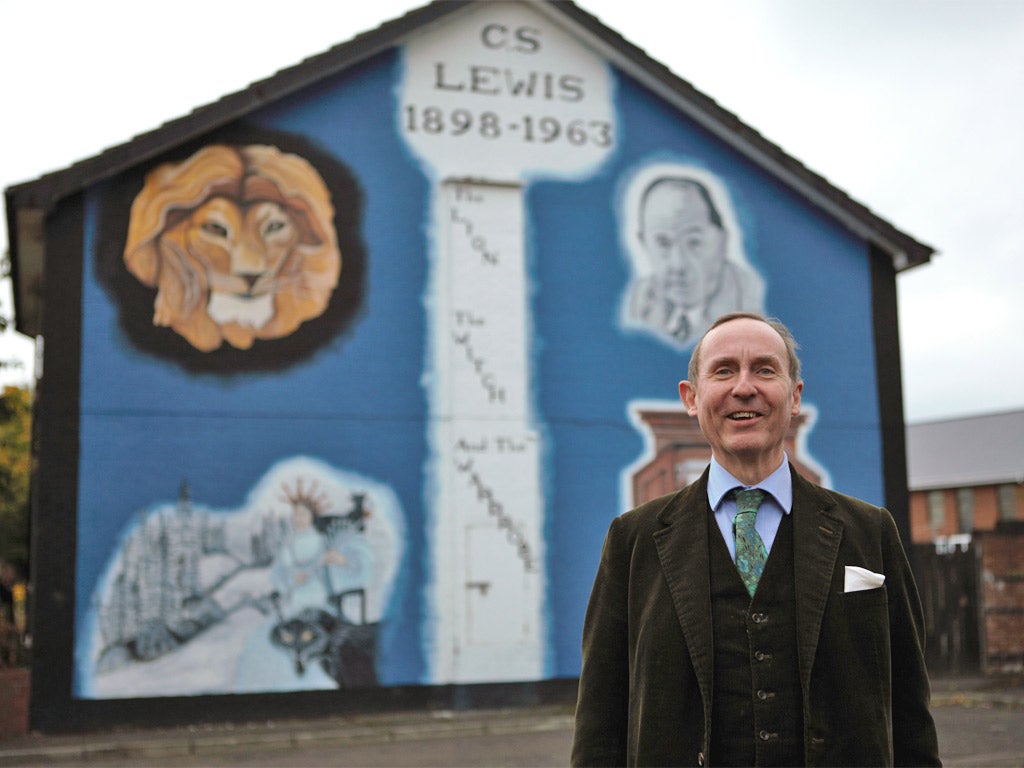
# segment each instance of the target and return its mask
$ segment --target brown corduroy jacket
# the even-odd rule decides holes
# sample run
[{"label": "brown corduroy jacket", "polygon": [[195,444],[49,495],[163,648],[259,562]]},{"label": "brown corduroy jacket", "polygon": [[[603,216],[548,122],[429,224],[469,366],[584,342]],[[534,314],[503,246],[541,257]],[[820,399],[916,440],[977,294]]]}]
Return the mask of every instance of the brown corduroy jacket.
[{"label": "brown corduroy jacket", "polygon": [[[713,647],[709,569],[707,471],[702,478],[679,492],[647,503],[615,519],[608,530],[584,625],[583,656],[572,758],[573,766],[715,765],[715,756],[708,753],[712,723]],[[923,655],[923,617],[919,597],[894,523],[888,511],[808,483],[791,467],[793,482],[793,525],[798,655],[804,717],[804,751],[807,765],[939,765],[935,728],[929,710],[929,686]],[[846,592],[846,566],[856,566],[886,576],[882,587]]]}]

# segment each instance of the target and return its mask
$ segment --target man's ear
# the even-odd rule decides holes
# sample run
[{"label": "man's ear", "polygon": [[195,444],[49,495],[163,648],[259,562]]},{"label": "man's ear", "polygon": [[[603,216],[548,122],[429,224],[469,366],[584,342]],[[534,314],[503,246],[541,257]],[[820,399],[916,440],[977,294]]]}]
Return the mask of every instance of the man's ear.
[{"label": "man's ear", "polygon": [[793,388],[793,404],[791,412],[793,416],[799,415],[801,408],[801,400],[803,385],[803,381],[798,381]]},{"label": "man's ear", "polygon": [[679,382],[679,392],[680,398],[686,408],[689,416],[697,416],[696,395],[696,389],[689,381],[685,380]]}]

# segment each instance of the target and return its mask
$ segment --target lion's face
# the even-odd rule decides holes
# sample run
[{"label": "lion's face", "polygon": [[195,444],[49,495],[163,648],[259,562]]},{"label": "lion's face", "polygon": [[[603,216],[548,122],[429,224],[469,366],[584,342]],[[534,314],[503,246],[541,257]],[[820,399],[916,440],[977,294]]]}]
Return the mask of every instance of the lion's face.
[{"label": "lion's face", "polygon": [[[271,147],[232,148],[216,146],[204,149],[182,164],[162,166],[147,176],[146,186],[133,205],[126,259],[127,267],[145,284],[158,287],[153,323],[171,327],[201,351],[215,350],[225,340],[236,348],[250,348],[256,338],[269,339],[289,335],[304,321],[322,314],[337,283],[341,266],[327,190],[311,165],[295,155],[285,155]],[[151,220],[156,231],[144,225]]]},{"label": "lion's face", "polygon": [[281,266],[300,241],[301,232],[289,212],[276,203],[262,202],[241,209],[235,201],[218,197],[206,202],[173,228],[162,234],[161,248],[178,248],[191,259],[208,290],[207,311],[213,320],[222,325],[232,322],[259,330],[269,321],[274,313],[273,298],[278,289]]}]

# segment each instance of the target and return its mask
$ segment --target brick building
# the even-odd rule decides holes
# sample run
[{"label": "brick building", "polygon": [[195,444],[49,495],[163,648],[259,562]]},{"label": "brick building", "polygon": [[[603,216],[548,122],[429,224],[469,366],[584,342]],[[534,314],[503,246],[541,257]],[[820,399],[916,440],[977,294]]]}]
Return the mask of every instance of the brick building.
[{"label": "brick building", "polygon": [[926,615],[930,667],[934,670],[965,671],[979,667],[987,673],[1018,672],[1024,668],[1024,410],[916,424],[907,427],[908,484],[910,491],[910,520],[919,582]]},{"label": "brick building", "polygon": [[993,529],[998,521],[1024,520],[1024,410],[920,423],[907,426],[907,450],[911,532],[914,544],[941,541],[948,537]]}]

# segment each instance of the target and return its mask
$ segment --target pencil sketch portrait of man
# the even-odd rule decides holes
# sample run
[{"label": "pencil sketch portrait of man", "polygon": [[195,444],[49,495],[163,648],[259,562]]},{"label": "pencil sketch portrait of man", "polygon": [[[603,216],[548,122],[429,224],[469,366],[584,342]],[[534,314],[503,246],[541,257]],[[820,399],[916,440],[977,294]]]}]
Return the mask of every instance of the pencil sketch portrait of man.
[{"label": "pencil sketch portrait of man", "polygon": [[742,237],[727,191],[719,179],[704,169],[691,166],[661,164],[645,167],[630,183],[624,199],[623,234],[633,274],[623,302],[621,320],[625,327],[649,333],[678,350],[690,348],[720,314],[735,311],[764,312],[764,281],[748,263],[743,252]]}]

